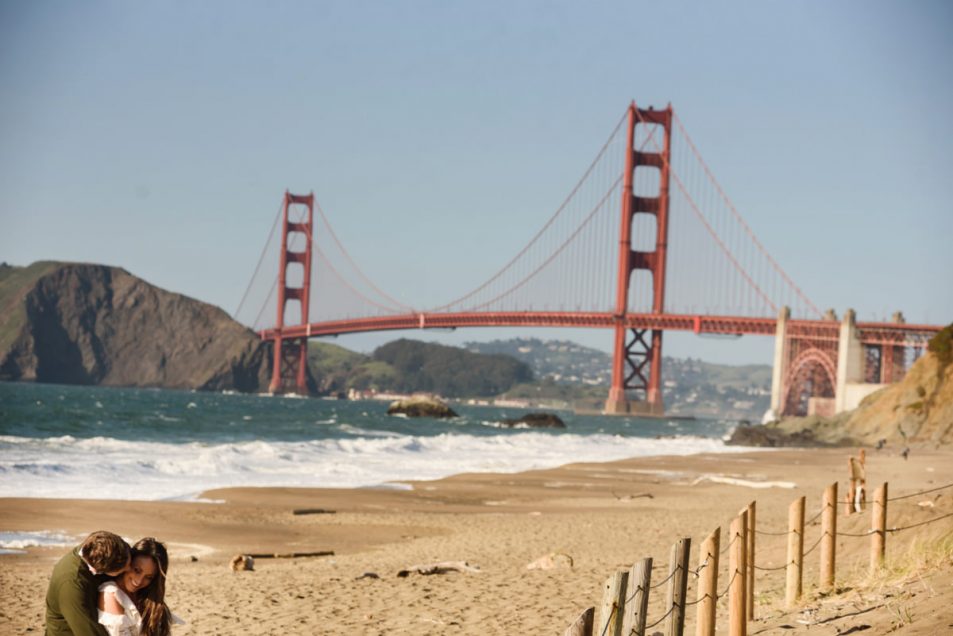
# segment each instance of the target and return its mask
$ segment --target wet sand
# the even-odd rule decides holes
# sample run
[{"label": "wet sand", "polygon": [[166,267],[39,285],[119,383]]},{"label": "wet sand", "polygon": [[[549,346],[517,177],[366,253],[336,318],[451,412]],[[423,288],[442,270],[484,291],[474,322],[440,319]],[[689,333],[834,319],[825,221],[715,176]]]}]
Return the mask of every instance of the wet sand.
[{"label": "wet sand", "polygon": [[[561,634],[581,610],[599,603],[603,583],[612,572],[648,555],[656,560],[656,581],[665,578],[671,545],[682,536],[693,538],[692,564],[696,564],[698,545],[717,526],[725,532],[732,517],[752,500],[757,500],[759,531],[785,532],[789,503],[805,495],[808,520],[816,515],[824,486],[838,480],[845,487],[847,449],[803,449],[730,454],[644,458],[510,474],[464,474],[436,481],[413,483],[413,490],[248,488],[207,491],[202,497],[221,503],[0,498],[0,531],[53,530],[81,536],[95,529],[109,529],[131,539],[154,535],[170,546],[169,605],[190,624],[176,634]],[[903,633],[943,633],[953,629],[953,565],[944,551],[908,582],[867,578],[868,539],[839,537],[837,575],[840,595],[817,596],[817,551],[805,558],[805,605],[796,612],[783,611],[784,571],[760,572],[756,584],[756,620],[748,630],[753,633],[838,633],[865,624],[867,633],[884,633],[910,615]],[[22,634],[42,632],[45,588],[53,565],[66,548],[31,548],[26,555],[0,555],[0,634]],[[890,448],[868,454],[869,489],[889,480],[891,497],[953,483],[953,452],[916,449],[906,461]],[[887,526],[905,526],[953,512],[953,488],[891,503]],[[888,560],[934,544],[943,534],[953,538],[952,517],[887,536]],[[786,536],[758,535],[757,565],[774,568],[785,563]],[[304,553],[333,550],[330,556],[256,559],[254,572],[231,572],[229,562],[236,553]],[[479,571],[398,577],[398,571],[434,562],[465,562]],[[839,530],[861,534],[870,527],[869,513],[846,517],[839,509]],[[549,569],[527,569],[527,565],[549,554],[569,555],[573,564]],[[662,617],[663,587],[650,596],[649,622]],[[817,521],[805,530],[805,547],[814,543],[821,530]],[[719,631],[727,630],[727,606],[719,604]],[[727,477],[749,483],[742,485],[712,481],[706,476]],[[695,613],[689,610],[686,633],[694,633]],[[295,515],[295,509],[322,509],[329,512]],[[688,598],[695,600],[694,582],[690,580]]]}]

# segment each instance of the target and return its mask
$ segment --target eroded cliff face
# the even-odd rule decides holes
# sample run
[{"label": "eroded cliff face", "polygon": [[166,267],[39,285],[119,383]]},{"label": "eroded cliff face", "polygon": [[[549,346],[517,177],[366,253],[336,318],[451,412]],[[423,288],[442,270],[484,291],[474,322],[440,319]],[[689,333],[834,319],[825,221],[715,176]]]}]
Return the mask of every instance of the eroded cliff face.
[{"label": "eroded cliff face", "polygon": [[255,392],[267,389],[271,366],[266,347],[252,331],[237,323],[217,307],[158,288],[118,268],[89,264],[42,263],[21,270],[37,269],[37,276],[20,276],[19,286],[9,285],[3,294],[0,319],[0,379],[73,384],[89,384]]},{"label": "eroded cliff face", "polygon": [[934,352],[927,352],[910,369],[902,381],[889,386],[870,396],[853,412],[845,425],[845,432],[853,438],[874,443],[880,439],[901,443],[906,442],[945,445],[953,443],[953,364],[945,364]]}]

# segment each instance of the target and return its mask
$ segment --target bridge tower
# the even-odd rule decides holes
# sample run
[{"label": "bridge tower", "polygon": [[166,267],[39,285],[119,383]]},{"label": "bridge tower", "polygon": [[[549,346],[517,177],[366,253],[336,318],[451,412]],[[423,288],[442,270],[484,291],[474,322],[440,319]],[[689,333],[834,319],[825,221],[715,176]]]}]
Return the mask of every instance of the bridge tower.
[{"label": "bridge tower", "polygon": [[[285,322],[286,305],[290,301],[298,301],[299,307],[300,325],[309,325],[310,277],[311,273],[313,213],[314,194],[296,195],[286,191],[283,204],[283,216],[278,289],[277,319],[273,344],[273,368],[269,391],[274,394],[292,392],[302,395],[308,394],[307,379],[307,337],[289,338],[283,337]],[[300,286],[290,286],[289,281],[289,267],[302,267]],[[297,235],[302,235],[304,240],[304,251],[293,251],[289,249],[289,238],[297,240]],[[296,208],[291,206],[305,206]]]},{"label": "bridge tower", "polygon": [[[613,414],[628,413],[663,414],[664,408],[661,386],[662,334],[661,329],[628,329],[626,323],[631,275],[633,271],[641,269],[651,272],[653,284],[652,314],[664,314],[665,279],[669,210],[669,186],[672,109],[670,104],[665,110],[639,109],[634,102],[629,106],[627,142],[621,211],[615,315],[612,382],[604,411]],[[632,235],[633,219],[636,214],[650,214],[655,216],[656,240],[654,252],[632,250]],[[661,152],[644,152],[635,148],[636,130],[637,125],[656,125],[665,131]],[[637,196],[634,191],[634,175],[640,169],[654,168],[659,171],[659,190],[654,196]],[[644,401],[629,402],[626,391],[642,391]],[[631,331],[631,338],[627,339],[627,331]]]}]

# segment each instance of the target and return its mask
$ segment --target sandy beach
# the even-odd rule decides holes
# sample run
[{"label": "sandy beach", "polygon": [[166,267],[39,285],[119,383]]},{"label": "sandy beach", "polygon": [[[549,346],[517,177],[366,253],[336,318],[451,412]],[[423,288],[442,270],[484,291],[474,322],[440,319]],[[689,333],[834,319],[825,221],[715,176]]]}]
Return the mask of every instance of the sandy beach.
[{"label": "sandy beach", "polygon": [[[758,503],[758,531],[785,532],[788,504],[803,494],[809,520],[819,511],[822,488],[838,480],[843,493],[849,449],[806,449],[679,457],[652,457],[605,463],[572,464],[553,469],[511,474],[463,474],[436,481],[412,483],[412,489],[326,489],[248,488],[204,492],[207,503],[0,498],[0,531],[59,531],[77,536],[103,527],[131,539],[154,535],[169,544],[172,559],[168,583],[170,607],[190,623],[176,634],[561,634],[581,611],[600,602],[603,583],[612,572],[648,555],[656,559],[656,581],[666,577],[671,544],[683,537],[693,538],[692,565],[697,563],[698,544],[717,526],[726,531],[729,520],[752,499]],[[759,571],[756,583],[756,617],[748,633],[797,633],[950,633],[953,627],[952,517],[887,535],[887,573],[867,576],[868,538],[838,538],[837,594],[817,594],[817,551],[805,557],[804,604],[795,611],[783,610],[784,571]],[[26,554],[0,556],[0,634],[41,633],[45,591],[52,566],[66,548],[29,548]],[[891,448],[868,452],[867,470],[870,490],[888,480],[891,498],[953,483],[953,452],[915,449],[907,461]],[[890,503],[887,527],[911,526],[953,512],[953,487]],[[764,569],[784,565],[785,536],[758,535],[757,564]],[[238,553],[303,553],[332,550],[329,556],[256,559],[254,572],[231,572],[228,561]],[[465,561],[474,571],[399,577],[398,572],[414,565]],[[840,509],[839,531],[861,533],[870,528],[870,513],[847,516]],[[650,599],[649,622],[663,617],[661,588]],[[528,569],[526,565],[557,553],[557,567]],[[821,529],[817,520],[805,530],[805,548],[814,543]],[[719,632],[727,631],[727,604],[719,603]],[[689,610],[685,633],[694,633],[695,614]],[[719,476],[745,481],[745,485],[718,482]],[[695,600],[694,582],[690,580],[688,598]],[[326,511],[294,515],[300,509]]]}]

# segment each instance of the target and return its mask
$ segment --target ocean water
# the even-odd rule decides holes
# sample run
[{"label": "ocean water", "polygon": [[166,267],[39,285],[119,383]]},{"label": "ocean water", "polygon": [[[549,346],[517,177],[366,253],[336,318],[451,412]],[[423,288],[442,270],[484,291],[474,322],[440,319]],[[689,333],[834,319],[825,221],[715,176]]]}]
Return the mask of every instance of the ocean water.
[{"label": "ocean water", "polygon": [[207,489],[234,486],[369,487],[410,488],[403,482],[438,478],[462,472],[513,472],[583,461],[608,461],[630,457],[728,451],[723,442],[736,423],[704,420],[662,420],[559,413],[568,426],[563,431],[501,428],[499,420],[526,413],[521,409],[452,405],[461,416],[448,420],[387,416],[385,401],[342,401],[183,391],[0,383],[0,497],[91,498],[154,500],[195,500]]}]

